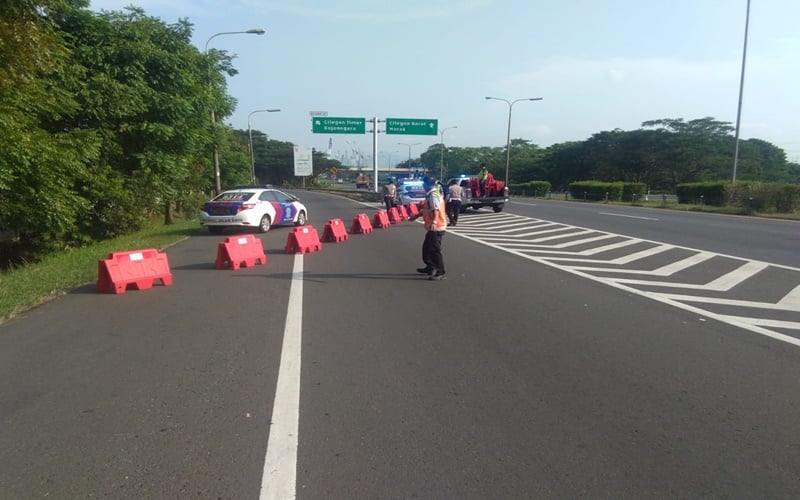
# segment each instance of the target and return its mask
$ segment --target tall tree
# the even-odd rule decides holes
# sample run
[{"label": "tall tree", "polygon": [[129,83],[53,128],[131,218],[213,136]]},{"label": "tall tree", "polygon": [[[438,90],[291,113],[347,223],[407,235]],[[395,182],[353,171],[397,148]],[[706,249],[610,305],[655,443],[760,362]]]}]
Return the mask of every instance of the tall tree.
[{"label": "tall tree", "polygon": [[157,210],[157,204],[163,203],[166,222],[171,220],[171,206],[189,192],[207,187],[199,184],[197,164],[208,165],[205,185],[213,179],[210,169],[211,147],[210,110],[214,107],[222,117],[232,112],[233,100],[223,97],[224,82],[211,65],[221,65],[225,70],[229,60],[216,58],[217,52],[208,59],[191,44],[191,26],[185,19],[169,25],[156,18],[146,16],[142,9],[130,7],[124,12],[105,12],[88,18],[76,16],[70,28],[75,41],[74,60],[87,70],[86,84],[79,96],[84,112],[74,117],[74,125],[96,129],[103,139],[100,167],[107,165],[122,178],[129,192],[129,211],[142,217]]},{"label": "tall tree", "polygon": [[13,231],[18,236],[16,253],[29,254],[79,244],[85,237],[79,230],[77,219],[90,205],[75,188],[89,176],[85,165],[98,156],[98,142],[95,132],[55,126],[56,121],[77,111],[80,103],[73,97],[81,85],[82,72],[69,63],[70,50],[61,29],[65,13],[89,5],[85,0],[42,1],[6,0],[0,4],[0,208],[0,228]]}]

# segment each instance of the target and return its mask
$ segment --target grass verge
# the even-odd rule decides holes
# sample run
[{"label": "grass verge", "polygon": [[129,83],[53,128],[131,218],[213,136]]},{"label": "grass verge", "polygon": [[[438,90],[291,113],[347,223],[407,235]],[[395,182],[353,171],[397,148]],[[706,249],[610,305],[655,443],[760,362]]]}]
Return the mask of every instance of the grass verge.
[{"label": "grass verge", "polygon": [[162,220],[154,221],[140,232],[97,243],[90,246],[69,250],[46,257],[40,262],[13,269],[0,273],[0,323],[16,315],[62,294],[68,290],[97,280],[98,261],[107,258],[110,253],[135,249],[154,248],[161,250],[201,231],[197,219],[177,219],[175,224],[165,226]]}]

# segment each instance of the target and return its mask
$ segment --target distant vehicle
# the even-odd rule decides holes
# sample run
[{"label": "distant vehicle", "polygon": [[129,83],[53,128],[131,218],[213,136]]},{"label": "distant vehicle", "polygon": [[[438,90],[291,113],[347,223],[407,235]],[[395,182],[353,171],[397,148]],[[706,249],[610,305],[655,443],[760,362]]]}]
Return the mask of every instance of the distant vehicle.
[{"label": "distant vehicle", "polygon": [[358,174],[356,180],[356,188],[362,188],[369,189],[370,185],[370,179],[369,175],[365,174]]},{"label": "distant vehicle", "polygon": [[235,227],[246,228],[255,228],[262,233],[268,232],[272,225],[284,224],[305,225],[308,217],[306,208],[297,197],[272,188],[246,186],[226,191],[204,204],[199,213],[200,224],[205,227],[213,234],[220,234],[227,228]]},{"label": "distant vehicle", "polygon": [[[461,212],[465,212],[468,207],[477,210],[483,207],[492,207],[494,212],[501,212],[509,196],[509,190],[503,181],[497,180],[489,173],[482,191],[479,179],[475,176],[462,175],[458,177],[454,178],[464,191],[461,208]],[[446,185],[449,185],[453,179],[449,179]]]}]

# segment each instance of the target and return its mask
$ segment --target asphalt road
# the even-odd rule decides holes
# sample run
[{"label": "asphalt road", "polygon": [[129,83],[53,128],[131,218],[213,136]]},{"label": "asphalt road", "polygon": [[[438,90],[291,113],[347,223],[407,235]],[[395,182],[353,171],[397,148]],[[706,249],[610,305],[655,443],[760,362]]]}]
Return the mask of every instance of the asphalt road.
[{"label": "asphalt road", "polygon": [[[0,326],[0,498],[66,497],[155,498],[280,498],[295,491],[298,498],[797,498],[800,493],[800,347],[628,289],[584,276],[560,262],[525,259],[515,243],[490,241],[481,232],[511,217],[545,220],[788,266],[797,263],[797,223],[765,227],[763,221],[714,217],[710,225],[685,214],[642,218],[641,212],[574,204],[510,203],[503,213],[466,214],[444,242],[448,280],[432,283],[416,273],[424,231],[419,223],[406,222],[323,245],[322,250],[300,256],[283,252],[291,228],[275,228],[261,236],[268,264],[236,270],[213,268],[220,236],[197,235],[167,250],[174,284],[119,295],[99,294],[89,284]],[[376,208],[324,194],[300,193],[320,236],[327,219],[340,218],[348,224],[357,213],[374,214]],[[756,240],[766,229],[782,243],[760,245]],[[780,268],[788,290],[795,271]],[[766,290],[749,287],[752,301]],[[669,251],[648,258],[665,262]]]}]

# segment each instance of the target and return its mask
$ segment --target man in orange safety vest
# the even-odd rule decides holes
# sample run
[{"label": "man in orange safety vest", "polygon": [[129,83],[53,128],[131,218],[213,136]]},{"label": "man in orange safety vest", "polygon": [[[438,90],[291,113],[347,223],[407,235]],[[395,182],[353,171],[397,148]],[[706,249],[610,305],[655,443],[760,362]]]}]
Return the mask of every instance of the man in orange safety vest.
[{"label": "man in orange safety vest", "polygon": [[430,280],[441,280],[445,278],[445,268],[441,249],[442,239],[446,231],[447,222],[446,205],[441,190],[437,187],[436,177],[428,175],[423,179],[423,186],[426,191],[426,197],[421,210],[426,233],[422,249],[422,257],[425,267],[416,269],[419,273],[427,274]]}]

